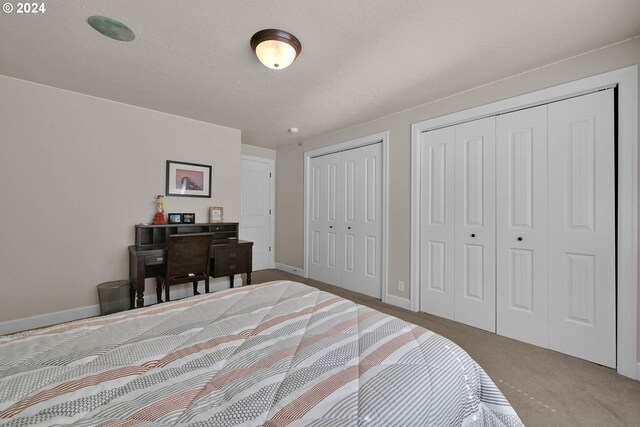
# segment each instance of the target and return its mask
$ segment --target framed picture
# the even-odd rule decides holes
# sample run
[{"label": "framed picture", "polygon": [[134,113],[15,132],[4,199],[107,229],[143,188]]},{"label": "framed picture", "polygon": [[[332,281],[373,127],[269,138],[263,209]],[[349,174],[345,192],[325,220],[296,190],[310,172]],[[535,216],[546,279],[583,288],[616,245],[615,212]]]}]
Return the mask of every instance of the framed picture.
[{"label": "framed picture", "polygon": [[223,214],[223,207],[210,207],[209,210],[209,222],[212,223],[220,223],[224,221]]},{"label": "framed picture", "polygon": [[194,224],[195,222],[195,213],[183,213],[182,216],[182,222],[186,224]]},{"label": "framed picture", "polygon": [[171,224],[178,224],[183,222],[182,217],[184,216],[180,213],[169,213],[168,216],[168,223]]},{"label": "framed picture", "polygon": [[208,165],[180,162],[167,160],[166,165],[166,196],[199,197],[211,198],[211,177],[212,167]]}]

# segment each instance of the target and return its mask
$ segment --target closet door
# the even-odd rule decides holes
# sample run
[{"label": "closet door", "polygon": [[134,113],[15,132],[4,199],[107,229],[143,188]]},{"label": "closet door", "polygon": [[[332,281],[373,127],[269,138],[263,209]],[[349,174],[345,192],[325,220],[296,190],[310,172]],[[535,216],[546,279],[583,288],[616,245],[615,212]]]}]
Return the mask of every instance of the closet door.
[{"label": "closet door", "polygon": [[339,192],[341,210],[338,215],[342,236],[339,240],[342,244],[342,253],[340,280],[341,287],[377,298],[381,298],[381,288],[382,212],[382,144],[378,143],[346,151],[340,153],[338,182],[340,187]]},{"label": "closet door", "polygon": [[341,268],[338,264],[342,257],[340,253],[342,247],[340,225],[338,214],[341,210],[340,203],[338,179],[339,162],[341,153],[337,153],[310,159],[310,193],[309,243],[310,247],[309,276],[314,279],[332,284],[339,284],[340,272]]},{"label": "closet door", "polygon": [[544,105],[498,116],[496,120],[496,216],[497,240],[496,244],[497,284],[497,333],[509,337],[544,347],[548,346],[548,264],[547,241],[548,237],[547,218],[547,106]]},{"label": "closet door", "polygon": [[615,217],[615,182],[613,90],[607,90],[550,104],[548,109],[549,131],[549,280],[550,321],[549,348],[611,367],[616,367],[616,346]]},{"label": "closet door", "polygon": [[454,126],[427,132],[421,134],[421,193],[420,197],[421,223],[420,249],[421,257],[420,286],[421,306],[419,310],[450,319],[454,319],[454,206]]},{"label": "closet door", "polygon": [[455,320],[473,326],[490,331],[495,332],[495,168],[495,117],[491,117],[455,126],[455,303]]}]

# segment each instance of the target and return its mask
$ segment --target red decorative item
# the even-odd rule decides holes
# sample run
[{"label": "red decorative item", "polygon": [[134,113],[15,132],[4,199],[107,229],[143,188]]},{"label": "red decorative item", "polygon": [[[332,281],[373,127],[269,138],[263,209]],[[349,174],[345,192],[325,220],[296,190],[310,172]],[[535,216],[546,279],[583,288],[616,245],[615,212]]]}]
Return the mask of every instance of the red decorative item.
[{"label": "red decorative item", "polygon": [[157,211],[155,215],[152,223],[156,225],[159,225],[166,224],[166,222],[164,214],[164,206],[163,195],[157,195],[156,198],[156,205]]},{"label": "red decorative item", "polygon": [[158,212],[154,215],[153,224],[159,225],[166,224],[166,222],[165,217],[163,212]]}]

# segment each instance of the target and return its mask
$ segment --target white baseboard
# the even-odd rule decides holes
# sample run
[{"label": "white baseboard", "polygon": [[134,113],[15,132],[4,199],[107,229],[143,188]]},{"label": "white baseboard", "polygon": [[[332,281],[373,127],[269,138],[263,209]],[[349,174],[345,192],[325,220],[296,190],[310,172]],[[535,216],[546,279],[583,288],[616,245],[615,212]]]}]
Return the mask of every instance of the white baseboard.
[{"label": "white baseboard", "polygon": [[87,306],[34,316],[8,321],[0,322],[0,335],[4,335],[22,331],[56,324],[100,315],[100,307],[97,303],[96,305]]},{"label": "white baseboard", "polygon": [[275,263],[275,268],[286,272],[294,274],[299,276],[304,277],[304,270],[301,268],[297,267],[293,267],[285,264],[279,263]]},{"label": "white baseboard", "polygon": [[[100,315],[100,305],[94,305],[38,315],[4,322],[0,322],[0,335],[10,334],[21,331],[53,325],[65,322],[77,320]],[[193,296],[192,284],[184,284],[172,286],[170,295],[172,300]],[[210,282],[210,292],[228,289],[230,281],[228,277],[213,279]],[[146,286],[144,298],[145,305],[155,304],[156,300],[155,287]],[[243,283],[241,275],[236,275],[234,279],[234,288],[242,286]],[[199,281],[198,291],[204,295],[204,281]]]},{"label": "white baseboard", "polygon": [[392,305],[408,310],[411,310],[411,301],[408,299],[400,297],[387,293],[386,296],[385,302]]}]

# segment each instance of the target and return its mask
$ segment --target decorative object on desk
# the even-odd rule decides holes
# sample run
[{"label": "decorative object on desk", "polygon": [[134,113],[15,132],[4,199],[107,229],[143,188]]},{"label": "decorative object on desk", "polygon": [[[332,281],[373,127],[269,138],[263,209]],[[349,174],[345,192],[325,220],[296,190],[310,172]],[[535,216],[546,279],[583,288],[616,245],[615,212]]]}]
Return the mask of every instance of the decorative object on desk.
[{"label": "decorative object on desk", "polygon": [[212,167],[207,165],[181,162],[167,160],[166,165],[166,188],[165,195],[170,196],[195,197],[202,197],[211,198],[211,177]]},{"label": "decorative object on desk", "polygon": [[210,207],[209,210],[209,222],[212,223],[220,223],[224,221],[223,216],[223,207]]},{"label": "decorative object on desk", "polygon": [[171,224],[179,224],[183,222],[183,217],[181,213],[169,213],[168,216],[168,223]]},{"label": "decorative object on desk", "polygon": [[153,219],[153,224],[158,225],[166,224],[166,222],[164,214],[164,202],[163,200],[164,196],[162,195],[157,195],[156,198],[156,212]]},{"label": "decorative object on desk", "polygon": [[182,216],[182,222],[186,224],[194,224],[195,222],[195,213],[183,213]]}]

